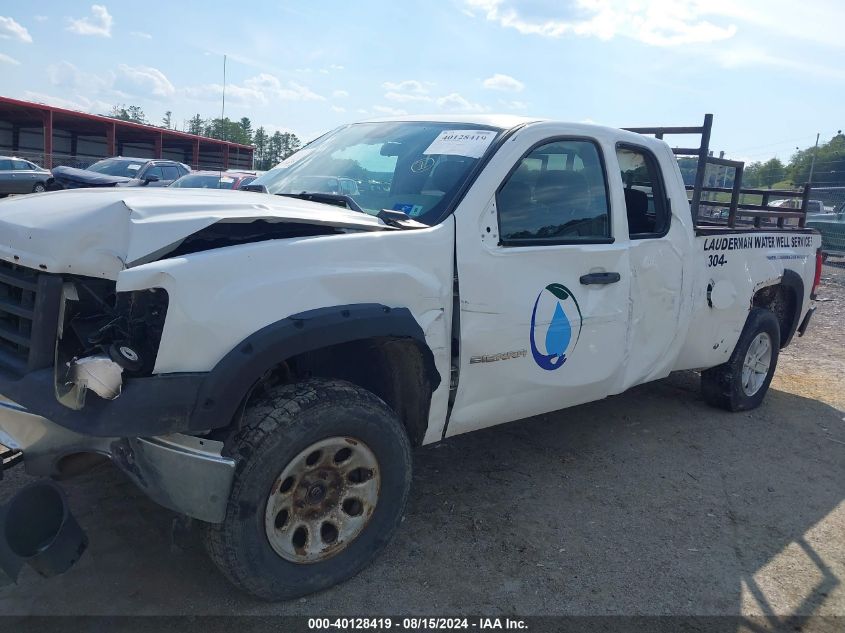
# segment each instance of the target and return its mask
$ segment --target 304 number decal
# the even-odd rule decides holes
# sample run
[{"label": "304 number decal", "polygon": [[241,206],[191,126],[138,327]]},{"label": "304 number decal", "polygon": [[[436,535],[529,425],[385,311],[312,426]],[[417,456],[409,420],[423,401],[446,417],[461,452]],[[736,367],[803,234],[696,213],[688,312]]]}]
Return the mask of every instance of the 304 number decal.
[{"label": "304 number decal", "polygon": [[726,261],[726,258],[724,254],[712,254],[708,256],[708,267],[712,267],[721,266],[725,265]]}]

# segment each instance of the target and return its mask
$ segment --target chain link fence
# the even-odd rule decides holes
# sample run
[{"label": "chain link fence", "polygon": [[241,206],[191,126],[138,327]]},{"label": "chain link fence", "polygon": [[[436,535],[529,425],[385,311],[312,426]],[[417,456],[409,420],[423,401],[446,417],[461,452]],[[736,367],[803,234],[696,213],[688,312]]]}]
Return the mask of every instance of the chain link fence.
[{"label": "chain link fence", "polygon": [[55,153],[51,155],[37,152],[19,151],[14,153],[14,156],[20,158],[30,161],[40,166],[44,167],[46,162],[46,158],[50,157],[52,160],[52,167],[63,166],[78,168],[86,168],[95,162],[102,159],[99,157],[76,156],[65,154],[59,154]]},{"label": "chain link fence", "polygon": [[827,212],[837,212],[845,210],[845,186],[825,187],[816,187],[814,186],[811,191],[811,199],[821,200]]}]

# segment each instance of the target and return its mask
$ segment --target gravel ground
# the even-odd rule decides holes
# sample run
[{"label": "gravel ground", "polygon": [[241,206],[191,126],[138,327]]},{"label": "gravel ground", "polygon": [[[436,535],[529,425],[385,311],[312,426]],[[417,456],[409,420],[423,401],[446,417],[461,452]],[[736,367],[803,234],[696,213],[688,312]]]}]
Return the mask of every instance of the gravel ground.
[{"label": "gravel ground", "polygon": [[[607,400],[454,438],[417,451],[412,501],[400,532],[384,554],[358,577],[326,592],[290,603],[266,604],[234,591],[208,561],[194,534],[173,529],[175,516],[149,501],[109,464],[66,483],[73,509],[91,537],[91,546],[77,566],[64,576],[44,581],[26,568],[18,585],[0,589],[0,614],[303,614],[314,615],[439,614],[512,614],[845,615],[845,377],[845,267],[826,266],[819,308],[808,333],[783,353],[773,387],[761,409],[733,415],[706,407],[698,393],[698,376],[685,372]],[[0,497],[5,497],[28,480],[17,468],[0,483]]]}]

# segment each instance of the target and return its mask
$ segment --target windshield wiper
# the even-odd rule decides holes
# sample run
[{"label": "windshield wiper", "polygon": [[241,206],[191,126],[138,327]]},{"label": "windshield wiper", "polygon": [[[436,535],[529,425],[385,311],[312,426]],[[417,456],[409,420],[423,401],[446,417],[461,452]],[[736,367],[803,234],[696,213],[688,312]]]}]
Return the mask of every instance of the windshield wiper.
[{"label": "windshield wiper", "polygon": [[337,194],[303,191],[299,193],[276,193],[277,196],[289,197],[342,207],[345,207],[351,210],[363,213],[367,213],[351,196],[342,194]]},{"label": "windshield wiper", "polygon": [[402,229],[409,229],[428,228],[428,225],[418,222],[402,211],[396,210],[382,209],[376,216],[389,226]]}]

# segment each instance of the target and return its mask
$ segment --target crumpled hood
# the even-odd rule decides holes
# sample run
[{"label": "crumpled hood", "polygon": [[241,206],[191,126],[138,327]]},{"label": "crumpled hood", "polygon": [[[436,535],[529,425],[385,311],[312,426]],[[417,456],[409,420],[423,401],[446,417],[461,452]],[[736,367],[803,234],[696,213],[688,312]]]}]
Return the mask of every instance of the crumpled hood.
[{"label": "crumpled hood", "polygon": [[381,220],[369,215],[323,204],[266,194],[237,191],[163,188],[108,188],[104,189],[79,189],[15,197],[0,201],[0,258],[27,267],[52,272],[59,272],[114,279],[120,271],[181,242],[187,237],[211,225],[222,222],[248,223],[257,220],[306,224],[363,230],[384,230],[389,228]]},{"label": "crumpled hood", "polygon": [[56,181],[67,187],[107,187],[130,182],[132,179],[127,177],[113,176],[83,169],[61,166],[53,169],[52,174]]}]

